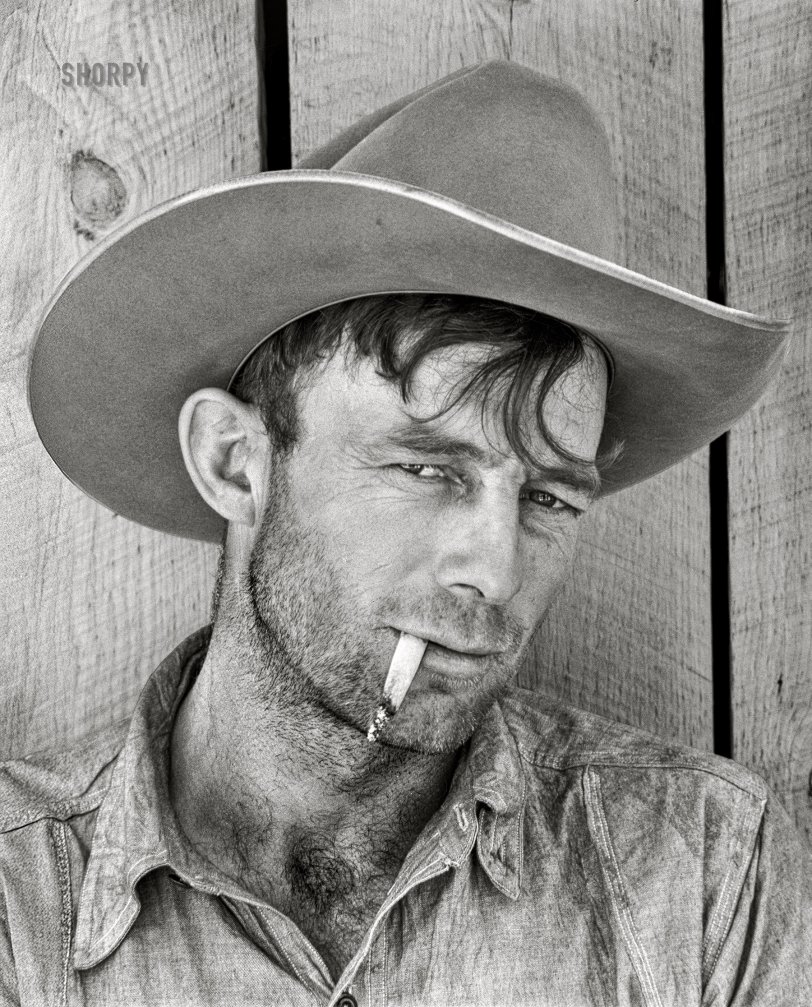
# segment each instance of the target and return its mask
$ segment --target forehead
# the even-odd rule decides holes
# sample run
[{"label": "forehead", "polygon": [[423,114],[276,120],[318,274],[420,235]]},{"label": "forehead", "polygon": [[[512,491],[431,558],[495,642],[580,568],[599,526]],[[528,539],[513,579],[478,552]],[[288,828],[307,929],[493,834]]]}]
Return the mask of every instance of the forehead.
[{"label": "forehead", "polygon": [[[454,435],[485,442],[506,454],[512,454],[503,426],[502,409],[510,380],[501,375],[490,390],[484,405],[480,397],[455,401],[471,377],[493,354],[493,348],[479,345],[457,345],[428,354],[414,372],[407,399],[403,400],[398,383],[378,375],[374,361],[340,352],[313,371],[300,391],[299,405],[303,435],[325,436],[342,429],[350,436],[365,440],[412,422],[419,423],[441,414],[435,422]],[[596,346],[588,343],[584,358],[554,382],[545,396],[543,411],[545,426],[554,442],[569,453],[589,461],[595,459],[602,432],[608,377],[604,356]],[[534,455],[549,458],[553,453],[543,440],[535,414],[538,392],[546,370],[542,369],[536,379],[521,419],[523,443],[532,444]]]},{"label": "forehead", "polygon": [[[544,424],[553,441],[565,450],[577,456],[594,459],[602,431],[608,380],[608,373],[603,354],[593,345],[589,345],[583,360],[566,371],[547,390],[543,404]],[[490,347],[457,346],[429,355],[418,373],[409,402],[410,412],[417,417],[430,416],[445,408],[465,386],[471,374],[487,362],[493,351]],[[470,426],[475,417],[490,441],[501,444],[505,439],[502,410],[510,385],[510,377],[498,378],[489,392],[484,407],[479,399],[459,404],[447,413],[449,422]],[[523,442],[537,445],[541,436],[536,409],[547,367],[542,367],[535,379],[519,419]]]}]

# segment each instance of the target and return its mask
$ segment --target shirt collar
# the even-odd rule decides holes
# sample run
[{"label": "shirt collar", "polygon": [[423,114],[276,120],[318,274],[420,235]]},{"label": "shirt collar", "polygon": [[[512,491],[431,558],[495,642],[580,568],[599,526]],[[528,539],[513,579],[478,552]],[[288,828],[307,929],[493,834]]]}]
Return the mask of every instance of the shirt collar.
[{"label": "shirt collar", "polygon": [[452,782],[448,798],[441,809],[435,835],[440,851],[451,865],[459,867],[475,845],[479,862],[492,883],[505,895],[515,900],[520,895],[523,854],[523,834],[526,797],[526,781],[517,744],[506,722],[499,703],[493,705],[471,739]]},{"label": "shirt collar", "polygon": [[100,806],[79,902],[74,950],[74,966],[85,969],[97,964],[117,947],[138,915],[140,906],[135,890],[140,878],[160,866],[171,866],[185,874],[188,867],[188,855],[169,798],[169,744],[175,716],[203,661],[210,636],[209,626],[191,635],[166,658],[149,679],[137,701],[127,736],[112,774],[109,790]]},{"label": "shirt collar", "polygon": [[[172,727],[179,707],[201,667],[212,630],[208,626],[185,639],[156,669],[138,699],[124,746],[111,777],[110,788],[100,806],[79,902],[74,950],[74,967],[82,969],[96,965],[117,947],[139,914],[140,904],[135,890],[139,880],[152,870],[166,866],[201,890],[217,893],[234,887],[224,876],[220,885],[210,883],[217,873],[206,863],[206,880],[197,871],[200,865],[183,837],[169,798],[169,746]],[[493,705],[470,741],[457,768],[447,799],[437,814],[433,837],[445,861],[458,868],[476,843],[478,860],[495,887],[514,900],[520,892],[526,786],[518,749],[498,703]]]}]

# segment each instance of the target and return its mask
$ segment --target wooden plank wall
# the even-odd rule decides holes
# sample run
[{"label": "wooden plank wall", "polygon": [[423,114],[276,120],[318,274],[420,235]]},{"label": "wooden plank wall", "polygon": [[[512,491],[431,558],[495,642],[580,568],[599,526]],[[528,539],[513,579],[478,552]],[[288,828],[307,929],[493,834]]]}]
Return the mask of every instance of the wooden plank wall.
[{"label": "wooden plank wall", "polygon": [[[66,183],[77,152],[89,153],[117,170],[127,197],[119,221],[175,192],[254,169],[257,164],[253,9],[233,3],[168,16],[147,4],[124,25],[110,4],[97,0],[83,21],[71,6],[34,13],[21,4],[6,22],[6,115],[12,124],[14,178],[5,191],[25,194],[8,211],[39,214],[17,227],[9,258],[19,264],[8,285],[9,314],[4,377],[9,412],[7,465],[0,490],[3,551],[0,585],[10,630],[4,672],[8,719],[0,744],[6,753],[67,741],[129,710],[140,682],[167,647],[204,618],[213,553],[147,532],[105,513],[62,481],[36,441],[23,401],[24,360],[36,316],[53,282],[112,220],[90,227],[77,217]],[[656,12],[619,0],[604,5],[598,20],[591,2],[560,4],[553,8],[500,2],[378,3],[372,18],[367,2],[291,2],[289,9],[292,132],[295,159],[377,105],[481,58],[510,57],[578,85],[598,107],[612,136],[622,198],[624,263],[699,293],[704,288],[701,4],[664,3]],[[549,620],[521,681],[602,712],[698,745],[711,746],[706,461],[702,455],[595,514],[572,585]],[[125,58],[137,53],[155,69],[146,92],[78,91],[61,86],[56,68],[63,61]],[[49,255],[38,254],[44,235]]]},{"label": "wooden plank wall", "polygon": [[[206,622],[215,550],[153,533],[114,516],[86,498],[63,479],[38,442],[24,399],[28,349],[39,313],[62,274],[112,226],[176,194],[260,168],[259,113],[254,3],[249,0],[220,0],[200,5],[167,5],[155,0],[125,6],[109,0],[41,4],[27,1],[3,5],[0,120],[3,136],[0,187],[2,262],[0,273],[0,602],[4,638],[0,659],[0,757],[67,743],[130,712],[141,684],[160,658],[189,631]],[[66,86],[60,68],[65,62],[137,61],[148,64],[146,86]]]},{"label": "wooden plank wall", "polygon": [[[56,281],[109,228],[171,195],[260,168],[255,5],[244,0],[167,6],[148,0],[123,7],[108,0],[39,5],[22,0],[3,7],[0,196],[4,269],[0,274],[0,605],[5,640],[1,660],[0,756],[68,743],[128,712],[145,677],[173,644],[206,619],[215,550],[142,530],[88,501],[62,478],[40,448],[24,402],[25,364],[36,318]],[[809,601],[812,364],[809,334],[809,128],[805,121],[810,83],[810,23],[801,0],[740,0],[724,7],[728,302],[757,311],[795,315],[797,340],[780,386],[730,437],[730,515],[734,757],[764,773],[809,834],[812,757],[812,606]],[[705,290],[702,3],[698,0],[661,0],[656,4],[585,0],[540,5],[502,0],[375,0],[288,0],[293,163],[355,118],[466,64],[493,57],[508,57],[576,85],[595,103],[611,136],[624,224],[623,264],[703,295]],[[540,633],[521,683],[700,747],[712,748],[707,459],[702,452],[686,464],[602,506],[589,521],[575,575]],[[124,89],[67,87],[59,80],[62,62],[139,59],[149,64],[149,87]],[[281,96],[270,92],[266,104],[278,121]]]},{"label": "wooden plank wall", "polygon": [[[439,5],[428,0],[377,0],[371,13],[369,0],[288,0],[293,164],[361,115],[461,67],[487,58],[509,58],[572,83],[593,101],[611,135],[624,223],[624,264],[701,295],[705,293],[702,7],[699,0],[668,0],[654,5],[617,0],[574,0],[551,4],[514,3],[503,0],[452,0]],[[573,582],[550,616],[520,682],[611,716],[705,748],[712,748],[712,727],[707,468],[704,452],[678,468],[608,503],[590,520]]]},{"label": "wooden plank wall", "polygon": [[764,774],[808,838],[812,842],[812,330],[812,124],[808,110],[812,88],[812,10],[804,0],[739,0],[724,7],[726,240],[729,302],[746,309],[794,319],[794,341],[779,384],[730,435],[730,505],[733,757]]}]

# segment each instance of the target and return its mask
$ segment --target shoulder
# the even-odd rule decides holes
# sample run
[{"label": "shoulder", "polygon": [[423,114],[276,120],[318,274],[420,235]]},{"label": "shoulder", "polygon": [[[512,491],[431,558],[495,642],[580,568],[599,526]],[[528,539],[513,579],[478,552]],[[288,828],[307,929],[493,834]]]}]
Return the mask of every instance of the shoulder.
[{"label": "shoulder", "polygon": [[538,770],[592,770],[606,780],[623,779],[630,785],[647,781],[655,788],[669,787],[727,795],[731,800],[762,806],[770,795],[765,781],[756,773],[726,758],[686,745],[668,741],[650,732],[613,721],[601,716],[517,687],[509,692],[500,706],[525,764]]},{"label": "shoulder", "polygon": [[648,732],[521,690],[515,690],[501,703],[506,724],[517,744],[526,785],[526,825],[535,845],[543,847],[548,836],[569,836],[568,842],[591,842],[607,877],[623,874],[623,886],[644,904],[646,891],[637,889],[641,879],[656,877],[663,892],[670,891],[677,877],[681,900],[687,905],[719,907],[727,892],[741,890],[746,870],[756,851],[769,800],[774,801],[763,778],[730,760],[684,745],[671,743]]},{"label": "shoulder", "polygon": [[[525,784],[524,848],[524,887],[540,898],[557,877],[588,887],[598,878],[600,897],[589,896],[589,909],[603,901],[624,924],[623,936],[631,956],[644,941],[654,972],[699,967],[693,979],[726,1003],[733,994],[730,983],[748,982],[748,1003],[777,1002],[763,995],[770,985],[805,991],[792,1002],[807,1002],[808,984],[804,964],[812,913],[812,860],[785,811],[759,775],[729,760],[519,689],[508,694],[500,704],[506,726],[517,746]],[[556,871],[551,875],[549,862],[556,857]]]},{"label": "shoulder", "polygon": [[129,722],[125,720],[91,735],[70,749],[59,751],[46,751],[0,763],[0,835],[47,818],[65,820],[95,810],[103,799],[108,789],[111,772],[126,737]]}]

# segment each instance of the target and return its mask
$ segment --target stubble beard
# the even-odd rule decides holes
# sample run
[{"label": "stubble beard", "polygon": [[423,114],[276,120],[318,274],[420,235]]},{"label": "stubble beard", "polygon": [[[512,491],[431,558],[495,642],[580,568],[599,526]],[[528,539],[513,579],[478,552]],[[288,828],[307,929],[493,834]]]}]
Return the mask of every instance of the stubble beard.
[{"label": "stubble beard", "polygon": [[[363,610],[357,594],[327,557],[325,547],[316,534],[301,526],[291,502],[284,462],[275,466],[274,480],[242,590],[243,626],[252,655],[248,668],[255,697],[261,706],[284,715],[291,726],[321,734],[339,722],[365,732],[370,718],[377,705],[392,647],[383,635],[373,644],[370,618],[368,627],[359,622],[358,613]],[[424,711],[401,732],[397,717],[385,734],[380,748],[393,747],[427,753],[452,752],[466,742],[492,705],[507,690],[521,659],[521,629],[504,616],[498,634],[510,644],[506,654],[497,661],[501,668],[494,681],[460,700],[452,716],[437,710]],[[383,601],[373,623],[397,625],[405,614],[419,623],[423,609],[427,625],[435,624],[437,599],[414,599],[405,613],[402,596]],[[465,612],[448,613],[464,633]]]}]

